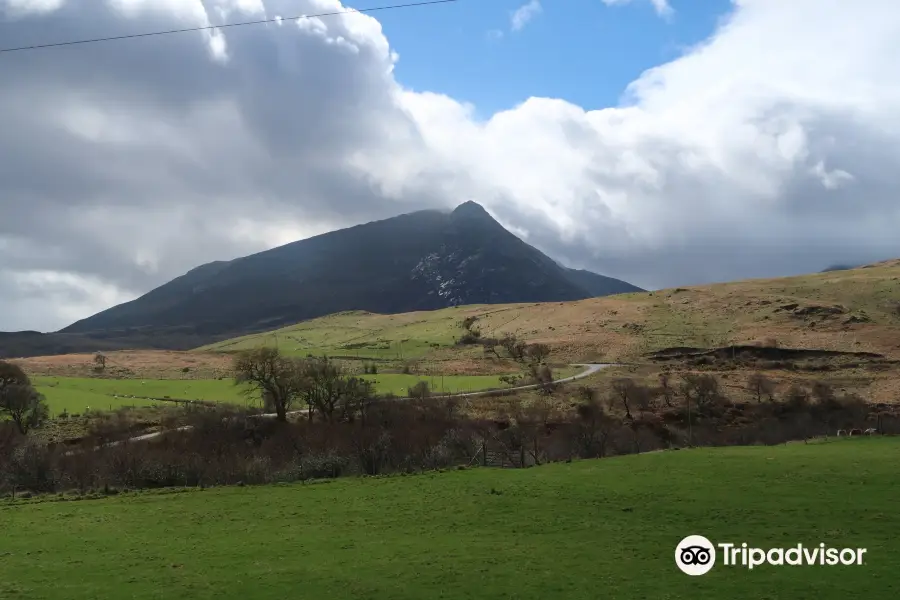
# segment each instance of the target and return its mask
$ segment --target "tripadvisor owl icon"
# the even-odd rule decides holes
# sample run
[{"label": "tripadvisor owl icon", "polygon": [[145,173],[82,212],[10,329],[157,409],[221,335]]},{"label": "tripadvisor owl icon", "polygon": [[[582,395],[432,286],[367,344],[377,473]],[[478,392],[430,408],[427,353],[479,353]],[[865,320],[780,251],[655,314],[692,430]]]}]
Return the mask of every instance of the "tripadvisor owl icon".
[{"label": "tripadvisor owl icon", "polygon": [[675,562],[679,569],[686,574],[692,576],[705,575],[716,563],[716,552],[713,543],[705,537],[697,535],[688,535],[678,544],[675,551]]}]

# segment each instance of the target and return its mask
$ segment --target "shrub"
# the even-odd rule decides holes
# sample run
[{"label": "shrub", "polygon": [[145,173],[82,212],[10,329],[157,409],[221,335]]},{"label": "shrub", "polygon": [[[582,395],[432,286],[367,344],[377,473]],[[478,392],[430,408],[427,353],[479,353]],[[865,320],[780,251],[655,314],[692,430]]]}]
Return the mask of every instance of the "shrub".
[{"label": "shrub", "polygon": [[408,388],[408,397],[418,399],[424,399],[430,396],[431,392],[427,381],[420,381]]},{"label": "shrub", "polygon": [[462,322],[462,327],[467,330],[470,330],[474,324],[478,320],[478,316],[470,316],[465,318]]},{"label": "shrub", "polygon": [[799,411],[807,409],[810,404],[810,394],[806,389],[801,386],[794,384],[788,390],[785,397],[786,406],[793,411]]},{"label": "shrub", "polygon": [[457,343],[460,345],[472,345],[480,343],[481,335],[480,331],[476,330],[468,330],[459,338]]},{"label": "shrub", "polygon": [[312,479],[335,478],[339,477],[344,474],[348,466],[348,461],[346,457],[343,457],[331,452],[328,453],[315,455],[306,458],[302,463],[302,479]]}]

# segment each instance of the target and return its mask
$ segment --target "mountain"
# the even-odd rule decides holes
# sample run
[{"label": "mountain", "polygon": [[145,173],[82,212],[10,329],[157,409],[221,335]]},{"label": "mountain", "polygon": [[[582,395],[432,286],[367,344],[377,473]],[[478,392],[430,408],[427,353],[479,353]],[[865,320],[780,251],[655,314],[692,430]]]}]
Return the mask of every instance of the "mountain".
[{"label": "mountain", "polygon": [[341,311],[362,310],[378,313],[395,313],[442,308],[461,304],[566,301],[642,290],[623,281],[561,266],[505,229],[475,202],[465,202],[451,212],[426,210],[338,230],[234,260],[206,263],[130,302],[124,303],[81,320],[54,334],[23,333],[0,336],[0,356],[104,350],[126,347],[188,349],[244,333],[256,332]]},{"label": "mountain", "polygon": [[588,293],[590,297],[598,297],[646,290],[644,290],[626,282],[600,275],[587,270],[563,268],[564,274],[568,280]]},{"label": "mountain", "polygon": [[132,328],[118,331],[100,331],[87,334],[71,333],[43,333],[35,331],[0,332],[0,359],[63,354],[103,352],[134,348],[168,350],[190,350],[206,343],[211,339],[218,341],[223,337],[198,334],[191,330],[174,328],[162,330]]},{"label": "mountain", "polygon": [[820,272],[823,273],[836,271],[851,270],[857,268],[862,265],[837,264],[828,267]]},{"label": "mountain", "polygon": [[467,201],[451,212],[421,211],[323,234],[232,261],[204,264],[136,299],[77,322],[60,332],[81,334],[137,328],[178,328],[207,337],[265,329],[345,310],[395,313],[477,303],[564,301],[641,290],[625,282],[584,271],[565,269],[503,228],[479,204]]}]

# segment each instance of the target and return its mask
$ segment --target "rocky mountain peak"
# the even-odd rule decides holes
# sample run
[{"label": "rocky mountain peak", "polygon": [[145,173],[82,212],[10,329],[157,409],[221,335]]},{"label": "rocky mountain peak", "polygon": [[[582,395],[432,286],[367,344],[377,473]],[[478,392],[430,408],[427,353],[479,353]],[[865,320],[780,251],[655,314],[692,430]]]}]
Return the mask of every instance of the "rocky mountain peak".
[{"label": "rocky mountain peak", "polygon": [[452,212],[452,216],[457,217],[475,218],[486,219],[492,221],[494,220],[486,210],[479,204],[470,200],[458,205]]}]

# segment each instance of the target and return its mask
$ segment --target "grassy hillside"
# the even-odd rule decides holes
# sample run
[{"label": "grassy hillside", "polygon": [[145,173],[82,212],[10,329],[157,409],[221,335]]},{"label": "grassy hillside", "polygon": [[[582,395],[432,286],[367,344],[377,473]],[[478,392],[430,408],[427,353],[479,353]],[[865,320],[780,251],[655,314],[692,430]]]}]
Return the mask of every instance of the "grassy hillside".
[{"label": "grassy hillside", "polygon": [[485,335],[499,336],[508,332],[530,340],[548,342],[556,348],[556,360],[578,361],[635,359],[648,352],[674,346],[706,347],[775,341],[783,347],[874,352],[900,358],[900,259],[867,267],[786,278],[747,281],[628,294],[563,303],[480,305],[397,315],[380,315],[358,312],[336,314],[263,334],[247,336],[206,346],[201,350],[232,351],[272,343],[289,353],[346,355],[385,358],[442,358],[481,355],[477,348],[452,349],[453,342],[464,332],[460,324],[465,317],[478,316],[477,325]]},{"label": "grassy hillside", "polygon": [[240,337],[202,347],[199,351],[233,352],[265,345],[276,345],[286,354],[303,356],[327,354],[333,356],[351,356],[392,360],[421,358],[432,353],[437,349],[451,347],[464,332],[461,323],[466,316],[488,314],[494,310],[507,310],[507,306],[474,305],[464,307],[390,315],[381,315],[359,311],[344,312],[308,321],[273,331]]},{"label": "grassy hillside", "polygon": [[[897,598],[900,588],[895,576],[900,543],[895,533],[900,527],[894,492],[900,484],[898,439],[881,438],[768,447],[683,450],[507,471],[481,469],[401,477],[342,480],[322,484],[192,490],[181,493],[131,493],[99,500],[0,503],[4,534],[0,549],[0,597],[72,600],[105,597],[190,599],[283,598],[298,594],[311,598],[594,599],[599,597],[720,599],[797,598]],[[717,565],[707,576],[692,578],[675,569],[675,544],[688,534],[763,547],[824,544],[868,548],[864,566],[762,567],[752,570]]]}]

